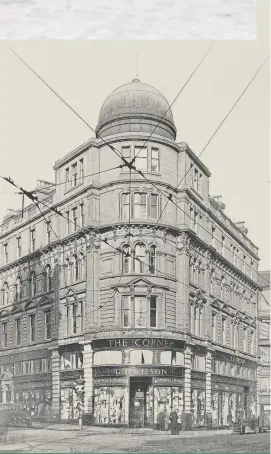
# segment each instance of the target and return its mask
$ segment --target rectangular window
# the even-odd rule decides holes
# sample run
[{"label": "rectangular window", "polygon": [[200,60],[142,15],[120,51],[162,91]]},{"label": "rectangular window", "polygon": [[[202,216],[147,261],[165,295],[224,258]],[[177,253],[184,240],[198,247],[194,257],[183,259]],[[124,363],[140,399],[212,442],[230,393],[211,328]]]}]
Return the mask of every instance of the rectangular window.
[{"label": "rectangular window", "polygon": [[83,157],[82,160],[81,158],[79,162],[80,168],[80,182],[83,183],[84,177],[84,162]]},{"label": "rectangular window", "polygon": [[150,204],[150,217],[153,219],[158,219],[158,195],[156,194],[151,194],[150,197],[151,197]]},{"label": "rectangular window", "polygon": [[222,234],[221,245],[221,254],[224,255],[225,245],[225,238]]},{"label": "rectangular window", "polygon": [[65,176],[66,190],[69,190],[70,188],[70,175],[69,168],[66,168],[65,171]]},{"label": "rectangular window", "polygon": [[2,347],[5,348],[7,347],[7,322],[3,322],[2,325]]},{"label": "rectangular window", "polygon": [[146,218],[147,216],[147,194],[145,193],[134,193],[134,217],[137,218]]},{"label": "rectangular window", "polygon": [[82,202],[80,205],[80,215],[81,223],[81,227],[84,227],[84,205]]},{"label": "rectangular window", "polygon": [[198,192],[199,188],[199,173],[197,169],[194,169],[194,190],[195,188]]},{"label": "rectangular window", "polygon": [[66,213],[66,235],[69,235],[70,233],[70,214],[68,210]]},{"label": "rectangular window", "polygon": [[77,207],[76,207],[72,209],[72,220],[73,228],[73,232],[76,232],[77,230],[78,225],[77,224]]},{"label": "rectangular window", "polygon": [[52,331],[52,322],[51,311],[46,311],[45,314],[45,338],[46,340],[51,339]]},{"label": "rectangular window", "polygon": [[213,247],[215,248],[215,226],[212,226],[211,232],[212,246]]},{"label": "rectangular window", "polygon": [[150,303],[150,327],[157,327],[157,297],[153,296],[151,296]]},{"label": "rectangular window", "polygon": [[223,316],[222,318],[222,344],[225,345],[226,345],[226,320]]},{"label": "rectangular window", "polygon": [[17,237],[17,257],[20,258],[22,254],[22,248],[21,237]]},{"label": "rectangular window", "polygon": [[72,165],[72,183],[73,187],[76,187],[78,183],[77,165],[77,164],[78,163],[76,163]]},{"label": "rectangular window", "polygon": [[8,262],[8,243],[7,243],[3,245],[4,251],[4,264],[7,264]]},{"label": "rectangular window", "polygon": [[231,340],[232,344],[231,347],[235,349],[236,347],[236,337],[235,326],[234,322],[231,322]]},{"label": "rectangular window", "polygon": [[51,221],[47,221],[46,224],[46,228],[47,240],[47,244],[50,244],[51,240]]},{"label": "rectangular window", "polygon": [[15,325],[16,341],[16,345],[20,345],[21,341],[21,319],[19,318],[18,317],[15,321]]},{"label": "rectangular window", "polygon": [[215,341],[216,341],[216,314],[214,313],[212,313],[212,340]]},{"label": "rectangular window", "polygon": [[[126,161],[130,163],[131,161],[131,147],[129,146],[123,146],[122,149],[122,156]],[[127,170],[129,170],[127,166],[125,165],[123,161],[122,160],[122,164],[124,164],[123,170],[129,171]]]},{"label": "rectangular window", "polygon": [[255,331],[251,331],[251,354],[253,354],[254,356],[255,352]]},{"label": "rectangular window", "polygon": [[146,328],[147,323],[146,310],[146,298],[144,297],[136,297],[134,298],[135,316],[135,328]]},{"label": "rectangular window", "polygon": [[151,151],[151,172],[155,173],[159,173],[159,150],[155,148],[152,148]]},{"label": "rectangular window", "polygon": [[30,232],[31,249],[31,252],[34,252],[35,250],[36,243],[35,242],[35,229],[31,229]]},{"label": "rectangular window", "polygon": [[134,164],[137,170],[143,171],[147,171],[148,170],[147,161],[147,148],[143,147],[135,147],[135,164]]},{"label": "rectangular window", "polygon": [[122,194],[121,203],[121,218],[124,219],[129,219],[130,203],[130,194],[128,193],[124,193]]},{"label": "rectangular window", "polygon": [[36,334],[36,319],[35,314],[30,314],[29,317],[29,336],[30,342],[35,342]]},{"label": "rectangular window", "polygon": [[124,296],[122,300],[122,323],[123,327],[130,327],[131,323],[130,310],[130,297],[126,296]]},{"label": "rectangular window", "polygon": [[198,214],[194,209],[194,229],[195,233],[198,233]]},{"label": "rectangular window", "polygon": [[244,327],[243,332],[243,351],[246,352],[247,352],[248,346],[248,338],[247,340],[248,335],[248,331],[246,327]]},{"label": "rectangular window", "polygon": [[78,305],[74,304],[72,306],[72,333],[75,334],[77,333],[77,306]]}]

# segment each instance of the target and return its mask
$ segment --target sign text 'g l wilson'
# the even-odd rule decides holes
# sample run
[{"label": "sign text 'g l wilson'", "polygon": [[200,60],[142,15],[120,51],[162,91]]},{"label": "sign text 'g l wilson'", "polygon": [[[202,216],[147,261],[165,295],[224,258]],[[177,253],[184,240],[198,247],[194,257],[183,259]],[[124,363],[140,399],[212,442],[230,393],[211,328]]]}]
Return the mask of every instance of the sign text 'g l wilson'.
[{"label": "sign text 'g l wilson'", "polygon": [[94,377],[109,376],[152,376],[175,376],[182,377],[184,374],[184,369],[181,367],[171,367],[173,366],[165,367],[158,366],[156,367],[145,366],[131,367],[120,367],[103,366],[99,367],[94,367]]}]

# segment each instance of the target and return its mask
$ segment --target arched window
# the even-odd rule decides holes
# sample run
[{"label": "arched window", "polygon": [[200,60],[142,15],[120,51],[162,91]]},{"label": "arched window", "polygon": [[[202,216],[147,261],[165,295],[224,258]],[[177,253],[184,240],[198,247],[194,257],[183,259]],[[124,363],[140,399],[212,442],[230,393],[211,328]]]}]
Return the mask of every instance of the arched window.
[{"label": "arched window", "polygon": [[9,302],[9,289],[8,284],[6,281],[3,285],[3,306],[7,306]]},{"label": "arched window", "polygon": [[156,246],[151,246],[149,252],[149,271],[151,274],[155,274],[156,268]]},{"label": "arched window", "polygon": [[143,273],[145,268],[145,245],[142,243],[140,243],[135,246],[134,255],[134,269],[135,273]]},{"label": "arched window", "polygon": [[20,277],[17,277],[16,282],[16,302],[20,302],[21,298],[21,281]]},{"label": "arched window", "polygon": [[78,262],[79,268],[79,280],[84,279],[85,275],[85,270],[84,255],[82,251],[79,256]]},{"label": "arched window", "polygon": [[46,292],[50,292],[52,289],[52,273],[51,266],[49,265],[47,265],[45,269],[46,273]]},{"label": "arched window", "polygon": [[131,249],[129,245],[124,245],[122,249],[123,252],[122,257],[122,270],[124,274],[130,273],[132,270],[132,264]]},{"label": "arched window", "polygon": [[69,279],[68,283],[71,284],[74,282],[74,258],[71,259],[73,260],[69,261]]},{"label": "arched window", "polygon": [[221,298],[223,298],[224,290],[225,278],[226,277],[222,276],[220,286],[220,294]]},{"label": "arched window", "polygon": [[34,271],[32,271],[30,275],[30,296],[33,297],[36,295],[36,276]]},{"label": "arched window", "polygon": [[77,255],[74,255],[73,259],[74,263],[74,280],[76,283],[79,279],[80,272],[79,267],[79,263]]}]

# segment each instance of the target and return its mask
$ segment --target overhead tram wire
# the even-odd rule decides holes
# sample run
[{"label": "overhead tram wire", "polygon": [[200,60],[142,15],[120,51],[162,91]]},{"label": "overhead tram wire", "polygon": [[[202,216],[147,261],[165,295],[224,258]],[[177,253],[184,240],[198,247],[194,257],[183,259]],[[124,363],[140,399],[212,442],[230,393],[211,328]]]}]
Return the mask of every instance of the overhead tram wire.
[{"label": "overhead tram wire", "polygon": [[[98,238],[98,239],[117,251],[117,252],[122,254],[125,258],[129,257],[137,261],[141,264],[148,267],[150,266],[150,262],[146,262],[141,260],[137,257],[125,254],[120,248],[116,248],[108,243],[108,240],[103,240],[102,238]],[[175,282],[177,282],[190,289],[190,284],[185,284],[182,280],[177,279],[175,275],[171,275],[155,267],[156,272],[161,274],[165,279],[169,279]],[[33,196],[26,191],[25,192],[27,197],[31,196],[31,200],[34,198],[36,202],[45,205],[49,209],[55,212],[52,208],[47,206],[42,200],[38,200],[36,196]],[[117,291],[107,299],[105,303],[102,304],[102,307],[110,301],[115,295],[117,292]],[[82,228],[78,224],[71,220],[62,216],[69,222],[73,224],[77,227]],[[119,284],[124,272],[124,266],[122,266],[122,271],[119,280]],[[14,182],[10,183],[14,185],[22,191],[25,189],[18,187]],[[58,210],[56,214],[61,215],[61,214]],[[13,306],[11,305],[5,306],[5,308]],[[186,303],[178,303],[183,305]],[[100,305],[98,309],[101,309]],[[93,235],[97,238],[95,234]],[[10,182],[12,181],[6,180]],[[64,286],[67,287],[67,285]],[[6,177],[1,177],[4,178]]]},{"label": "overhead tram wire", "polygon": [[[1,177],[25,193],[26,196],[32,200],[34,204],[39,203],[44,205],[50,210],[61,216],[69,222],[73,224],[77,227],[82,228],[78,224],[62,215],[62,213],[57,210],[57,211],[53,208],[47,206],[43,200],[39,200],[36,196],[34,196],[30,193],[17,185],[12,179],[1,176]],[[117,251],[118,253],[122,254],[125,258],[130,257],[142,264],[149,267],[150,263],[144,262],[137,257],[125,254],[120,248],[116,248],[108,243],[108,241],[98,237],[96,234],[93,234],[95,238],[99,238],[98,239]],[[190,286],[181,281],[174,276],[169,274],[162,271],[157,268],[155,268],[158,273],[162,274],[162,277],[178,282],[188,288],[190,288]],[[124,267],[122,267],[122,272],[120,276],[119,283],[123,275]],[[107,301],[111,300],[113,296],[111,296]],[[5,308],[13,306],[11,305],[5,306]],[[37,208],[41,211],[39,207]],[[180,304],[185,304],[184,302]]]},{"label": "overhead tram wire", "polygon": [[213,47],[213,44],[212,44],[202,58],[185,83],[177,94],[172,102],[161,118],[156,125],[151,133],[145,141],[142,146],[138,151],[137,155],[133,158],[130,164],[133,165],[137,157],[140,152],[151,138],[155,131],[167,114],[177,100],[180,95],[188,84],[191,79],[203,62]]},{"label": "overhead tram wire", "polygon": [[[198,156],[197,154],[197,159],[201,156],[217,133],[226,120],[229,116],[247,90],[251,84],[257,76],[269,58],[269,53],[268,55],[264,61],[260,66],[252,78],[241,93],[229,111],[221,122],[216,129],[199,154]],[[176,189],[178,189],[181,184],[187,175],[192,169],[194,166],[192,165],[186,172],[183,176],[180,181],[177,185]],[[169,200],[166,203],[166,204],[157,221],[157,224],[164,211],[165,210]],[[171,197],[174,196],[172,192]]]},{"label": "overhead tram wire", "polygon": [[[150,184],[177,207],[179,209],[185,213],[186,215],[192,219],[191,216],[188,215],[172,200],[173,194],[164,194],[160,189],[156,187],[154,183],[145,176],[142,171],[138,170],[134,165],[130,163],[122,156],[121,152],[114,147],[109,143],[102,138],[99,134],[96,135],[118,156],[130,170],[134,170],[138,173]],[[9,50],[34,74],[65,104],[81,121],[95,133],[96,133],[94,129],[84,120],[82,116],[77,113],[74,108],[73,108],[54,90],[50,86],[50,85],[25,62],[10,46],[6,45]],[[251,81],[255,79],[256,76],[269,57],[269,54]],[[202,228],[210,235],[212,234],[208,231],[201,225]],[[244,92],[247,90],[245,88]],[[236,103],[240,100],[238,99]]]}]

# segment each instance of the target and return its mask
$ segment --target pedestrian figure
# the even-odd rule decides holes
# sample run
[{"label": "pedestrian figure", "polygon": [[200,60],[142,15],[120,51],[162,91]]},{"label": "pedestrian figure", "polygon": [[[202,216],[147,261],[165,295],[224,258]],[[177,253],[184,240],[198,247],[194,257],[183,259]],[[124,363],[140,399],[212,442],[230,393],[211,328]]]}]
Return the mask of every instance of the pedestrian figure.
[{"label": "pedestrian figure", "polygon": [[78,414],[78,418],[79,430],[82,430],[82,424],[83,416],[83,412],[82,405],[78,402],[77,406]]},{"label": "pedestrian figure", "polygon": [[158,429],[161,430],[165,430],[165,422],[166,414],[164,410],[161,410],[158,415]]},{"label": "pedestrian figure", "polygon": [[178,414],[175,408],[171,413],[169,417],[171,424],[171,435],[178,435],[179,433],[178,418]]},{"label": "pedestrian figure", "polygon": [[169,414],[166,410],[165,423],[165,431],[168,431],[169,425]]},{"label": "pedestrian figure", "polygon": [[8,415],[7,410],[3,409],[4,410],[0,410],[0,440],[6,442],[6,438],[8,433]]}]

